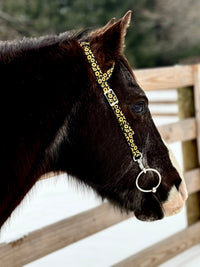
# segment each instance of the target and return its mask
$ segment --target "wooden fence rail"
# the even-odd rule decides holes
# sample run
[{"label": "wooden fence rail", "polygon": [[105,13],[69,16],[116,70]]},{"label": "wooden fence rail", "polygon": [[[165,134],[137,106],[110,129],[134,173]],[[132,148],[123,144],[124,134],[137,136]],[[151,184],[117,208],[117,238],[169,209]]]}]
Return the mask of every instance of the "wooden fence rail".
[{"label": "wooden fence rail", "polygon": [[[107,202],[95,208],[81,213],[33,232],[22,238],[8,244],[0,244],[0,266],[5,267],[20,267],[35,260],[95,233],[129,218],[134,215],[126,216],[114,211]],[[200,243],[200,220],[198,222],[188,227],[184,230],[126,259],[121,262],[114,265],[115,267],[138,266],[144,267],[147,266],[155,267],[181,252],[199,243]],[[200,84],[200,65],[192,65],[190,66],[179,66],[135,71],[135,74],[142,88],[146,90],[163,90],[188,86],[195,86],[195,96],[199,98]],[[170,124],[158,127],[161,134],[167,143],[182,142],[199,138],[200,130],[200,116],[199,109],[196,109],[196,113],[195,117],[189,118]],[[198,167],[190,170],[184,173],[189,195],[200,191],[200,168]],[[200,99],[194,101],[199,105]]]},{"label": "wooden fence rail", "polygon": [[33,232],[27,236],[15,241],[8,244],[4,244],[0,245],[0,266],[5,267],[17,267],[22,266],[53,252],[57,250],[65,247],[69,245],[93,234],[131,217],[126,215],[122,216],[119,212],[114,212],[113,208],[107,203],[105,203],[97,207],[66,219],[60,221],[36,231]]},{"label": "wooden fence rail", "polygon": [[163,90],[179,88],[183,87],[192,86],[194,85],[194,76],[195,68],[199,65],[179,66],[180,65],[173,67],[166,67],[151,69],[146,69],[138,70],[134,71],[137,81],[145,91],[159,90]]},{"label": "wooden fence rail", "polygon": [[133,267],[131,266],[138,267],[156,267],[164,262],[168,260],[189,248],[199,243],[200,243],[200,222],[197,223],[162,241],[161,241],[154,245],[124,260],[117,264],[113,265],[113,267]]},{"label": "wooden fence rail", "polygon": [[[163,116],[167,117],[176,116],[176,117],[178,116],[178,112],[176,111],[171,111],[169,108],[170,107],[168,106],[172,106],[176,105],[177,107],[177,99],[173,100],[167,100],[163,99],[155,100],[151,99],[151,96],[149,99],[149,104],[151,112],[151,115],[154,117],[159,117]],[[167,112],[166,110],[160,110],[161,105],[167,107],[168,107],[168,108]],[[152,110],[152,106],[155,107],[157,106],[157,109],[160,111],[154,111]]]}]

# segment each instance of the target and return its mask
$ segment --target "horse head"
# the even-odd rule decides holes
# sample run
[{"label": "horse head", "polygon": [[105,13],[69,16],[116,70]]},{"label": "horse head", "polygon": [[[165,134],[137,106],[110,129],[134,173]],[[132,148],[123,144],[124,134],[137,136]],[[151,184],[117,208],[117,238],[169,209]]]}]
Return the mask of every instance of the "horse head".
[{"label": "horse head", "polygon": [[[131,19],[131,12],[128,12],[123,18],[115,22],[114,18],[103,27],[91,33],[79,41],[84,42],[81,48],[81,52],[88,75],[88,81],[87,88],[82,89],[88,92],[75,112],[73,117],[68,124],[68,130],[67,137],[69,158],[68,156],[67,172],[73,175],[91,187],[103,198],[107,199],[122,210],[128,211],[133,211],[136,217],[142,220],[148,221],[160,219],[166,216],[173,215],[181,210],[187,197],[186,187],[182,176],[171,152],[162,139],[152,119],[148,106],[148,100],[144,92],[138,84],[130,66],[123,53],[126,31]],[[116,115],[109,104],[94,72],[84,50],[84,43],[86,43],[87,49],[92,56],[98,67],[101,74],[105,74],[111,69],[111,73],[105,85],[114,92],[114,96],[119,101],[118,105],[128,124],[133,130],[134,142],[140,157],[134,157],[129,144],[128,144]]]}]

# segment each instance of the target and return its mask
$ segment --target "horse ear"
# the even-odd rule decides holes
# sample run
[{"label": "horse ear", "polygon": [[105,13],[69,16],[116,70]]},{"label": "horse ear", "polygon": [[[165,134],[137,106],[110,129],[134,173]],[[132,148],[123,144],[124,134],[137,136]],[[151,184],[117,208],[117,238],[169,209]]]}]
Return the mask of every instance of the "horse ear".
[{"label": "horse ear", "polygon": [[91,39],[90,44],[96,55],[99,59],[100,63],[105,63],[105,61],[115,60],[123,51],[126,32],[131,20],[131,11],[128,11],[119,21],[110,25],[109,24],[111,23],[105,24],[108,25],[104,31],[99,33],[95,37]]},{"label": "horse ear", "polygon": [[93,38],[101,34],[102,34],[115,23],[115,18],[112,18],[106,25],[101,28],[91,32],[88,36],[88,38]]}]

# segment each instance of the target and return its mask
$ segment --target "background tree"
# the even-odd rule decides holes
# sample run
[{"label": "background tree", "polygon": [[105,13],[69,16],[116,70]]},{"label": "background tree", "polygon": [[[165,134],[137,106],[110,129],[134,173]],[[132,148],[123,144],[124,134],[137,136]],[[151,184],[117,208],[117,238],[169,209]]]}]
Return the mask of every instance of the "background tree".
[{"label": "background tree", "polygon": [[199,32],[200,26],[200,19],[199,15],[200,5],[200,0],[189,0],[185,1],[179,0],[100,0],[17,0],[0,0],[0,40],[6,40],[20,38],[24,36],[39,36],[45,34],[52,34],[74,29],[79,29],[97,27],[104,25],[110,18],[115,17],[118,19],[130,8],[133,12],[133,20],[126,39],[126,53],[131,64],[135,67],[149,67],[176,64],[180,62],[191,62],[195,60],[199,60],[200,50],[200,36]]}]

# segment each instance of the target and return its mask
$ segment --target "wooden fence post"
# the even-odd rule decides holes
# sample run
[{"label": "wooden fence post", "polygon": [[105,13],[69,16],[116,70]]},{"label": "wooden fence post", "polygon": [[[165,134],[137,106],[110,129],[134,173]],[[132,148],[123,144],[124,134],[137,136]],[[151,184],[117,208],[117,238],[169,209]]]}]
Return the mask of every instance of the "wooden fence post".
[{"label": "wooden fence post", "polygon": [[198,157],[198,162],[200,167],[200,64],[199,64],[195,66],[194,67],[194,91],[195,109],[196,125],[197,127],[197,139]]},{"label": "wooden fence post", "polygon": [[[199,99],[194,99],[199,97],[199,93],[200,84],[199,86],[200,79],[198,79],[197,74],[199,74],[199,67],[195,66],[198,69],[194,69],[194,79],[195,81],[194,86],[194,90],[192,87],[182,88],[178,89],[178,105],[179,109],[178,114],[180,119],[183,119],[191,117],[196,117],[197,124],[200,125],[199,116],[199,107],[197,107],[197,103],[199,103]],[[199,145],[197,142],[198,138],[194,140],[182,142],[183,162],[184,173],[185,172],[198,167],[199,165],[199,156],[198,158],[199,151],[198,149]],[[198,191],[197,193],[191,194],[188,199],[186,204],[187,210],[187,214],[188,226],[194,223],[200,219],[200,194]],[[196,134],[199,136],[199,133]],[[197,130],[198,132],[198,125]]]}]

